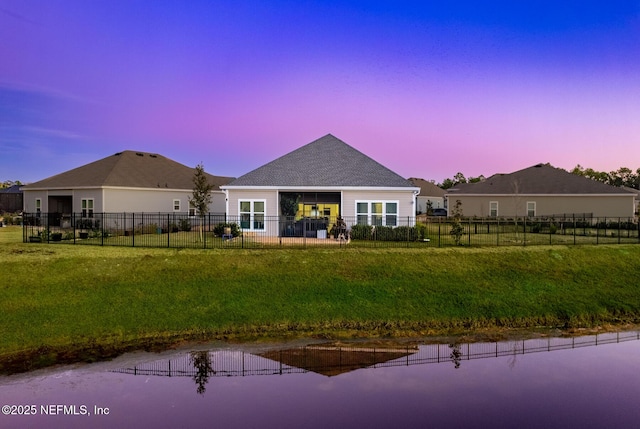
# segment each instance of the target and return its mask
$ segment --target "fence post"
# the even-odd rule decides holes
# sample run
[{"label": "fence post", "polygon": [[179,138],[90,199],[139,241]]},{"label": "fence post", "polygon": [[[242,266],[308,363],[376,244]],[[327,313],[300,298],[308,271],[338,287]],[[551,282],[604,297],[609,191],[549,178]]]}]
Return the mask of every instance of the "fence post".
[{"label": "fence post", "polygon": [[523,247],[526,247],[526,221],[527,217],[525,215],[523,218]]},{"label": "fence post", "polygon": [[132,247],[135,247],[135,212],[132,212]]},{"label": "fence post", "polygon": [[[411,219],[408,215],[407,220],[407,232],[406,243],[406,247],[409,248],[410,232],[411,224]],[[417,223],[418,222],[414,223],[414,228]]]},{"label": "fence post", "polygon": [[[101,246],[104,246],[105,226],[104,217],[105,213],[103,211],[101,214]],[[75,234],[74,235],[75,237]]]},{"label": "fence post", "polygon": [[207,214],[207,216],[201,218],[201,223],[202,221],[203,225],[201,225],[202,233],[203,245],[203,249],[206,249],[206,229],[205,227],[208,223],[210,214]]},{"label": "fence post", "polygon": [[76,244],[76,233],[77,235],[76,229],[76,225],[75,214],[72,210],[71,217],[71,218],[73,233],[73,243]]},{"label": "fence post", "polygon": [[575,246],[576,244],[576,223],[575,214],[573,217],[573,240]]},{"label": "fence post", "polygon": [[618,244],[622,243],[621,242],[621,231],[620,216],[618,219]]},{"label": "fence post", "polygon": [[45,230],[47,239],[47,243],[49,243],[51,239],[50,220],[50,213],[47,213],[45,217],[44,216],[45,222]]},{"label": "fence post", "polygon": [[471,244],[471,218],[469,218],[468,221],[468,245],[470,248]]},{"label": "fence post", "polygon": [[499,246],[499,242],[500,228],[499,218],[497,216],[496,219],[496,246]]}]

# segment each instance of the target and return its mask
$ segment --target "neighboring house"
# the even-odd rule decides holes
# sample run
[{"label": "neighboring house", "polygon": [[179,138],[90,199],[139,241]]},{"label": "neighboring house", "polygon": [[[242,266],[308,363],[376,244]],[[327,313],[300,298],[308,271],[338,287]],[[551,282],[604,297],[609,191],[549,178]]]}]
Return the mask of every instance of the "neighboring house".
[{"label": "neighboring house", "polygon": [[17,212],[22,211],[23,207],[23,193],[20,189],[20,185],[14,185],[7,188],[0,189],[0,213],[13,213]]},{"label": "neighboring house", "polygon": [[635,196],[635,201],[634,205],[635,209],[635,214],[636,216],[640,216],[640,190],[634,188],[626,187],[621,187],[624,189],[634,194]]},{"label": "neighboring house", "polygon": [[[146,212],[177,213],[185,214],[192,211],[189,206],[189,197],[192,196],[195,168],[188,167],[158,154],[130,151],[123,151],[97,161],[22,187],[24,195],[24,211],[31,213],[51,213],[50,224],[64,226],[65,219],[72,213],[81,213],[83,217],[92,218],[94,213]],[[209,183],[215,186],[212,196],[211,213],[225,213],[225,196],[218,186],[230,182],[232,178],[214,176],[208,174]]]},{"label": "neighboring house", "polygon": [[[321,236],[335,224],[337,217],[342,217],[348,227],[356,223],[383,226],[397,226],[415,222],[415,200],[420,190],[400,176],[332,135],[328,134],[238,178],[221,187],[227,194],[227,212],[230,219],[238,219],[243,229],[267,235],[303,236]],[[277,217],[288,222],[264,222]]]},{"label": "neighboring house", "polygon": [[417,198],[417,203],[416,214],[426,214],[430,205],[432,209],[439,208],[446,208],[445,201],[445,197],[446,191],[433,183],[420,178],[409,178],[408,180],[415,186],[420,188],[420,192]]},{"label": "neighboring house", "polygon": [[508,174],[496,174],[481,182],[475,183],[459,184],[447,190],[448,207],[455,204],[456,200],[460,200],[464,216],[492,217],[537,216],[572,216],[615,217],[628,218],[634,216],[634,193],[621,188],[608,185],[544,164],[540,164]]}]

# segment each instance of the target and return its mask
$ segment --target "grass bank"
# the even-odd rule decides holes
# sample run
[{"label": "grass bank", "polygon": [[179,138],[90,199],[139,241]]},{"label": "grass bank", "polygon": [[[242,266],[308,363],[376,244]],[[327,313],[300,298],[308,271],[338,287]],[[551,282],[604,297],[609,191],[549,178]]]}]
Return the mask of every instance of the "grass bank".
[{"label": "grass bank", "polygon": [[640,245],[627,245],[425,249],[191,250],[80,246],[21,243],[20,228],[0,228],[0,359],[22,353],[90,349],[113,349],[180,339],[233,338],[260,335],[425,335],[497,327],[516,328],[546,326],[579,327],[640,321]]}]

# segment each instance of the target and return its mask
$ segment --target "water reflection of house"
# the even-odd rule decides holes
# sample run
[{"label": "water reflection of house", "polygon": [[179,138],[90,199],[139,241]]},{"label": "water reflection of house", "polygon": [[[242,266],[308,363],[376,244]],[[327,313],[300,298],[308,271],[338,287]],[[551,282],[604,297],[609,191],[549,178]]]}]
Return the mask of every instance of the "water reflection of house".
[{"label": "water reflection of house", "polygon": [[316,345],[300,348],[295,348],[280,350],[271,350],[257,355],[288,366],[297,368],[327,376],[334,376],[360,369],[370,367],[412,355],[418,352],[418,346],[407,346],[398,348],[364,347],[343,347],[328,345]]}]

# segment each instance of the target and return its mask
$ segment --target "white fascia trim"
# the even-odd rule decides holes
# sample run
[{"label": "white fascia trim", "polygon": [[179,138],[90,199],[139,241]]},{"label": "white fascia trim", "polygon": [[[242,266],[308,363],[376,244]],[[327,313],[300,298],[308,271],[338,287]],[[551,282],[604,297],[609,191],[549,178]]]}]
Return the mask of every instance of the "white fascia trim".
[{"label": "white fascia trim", "polygon": [[98,186],[87,186],[85,187],[44,187],[32,188],[24,189],[24,192],[35,191],[66,191],[73,192],[74,190],[87,189],[101,189],[104,187]]},{"label": "white fascia trim", "polygon": [[[55,187],[29,188],[24,191],[56,191],[63,190],[72,192],[76,190],[88,190],[93,189],[110,190],[124,190],[147,191],[179,192],[193,192],[193,189],[173,188],[159,188],[137,187],[106,186],[80,186],[76,187]],[[213,193],[224,193],[224,191],[217,189],[215,189],[210,192]]]},{"label": "white fascia trim", "polygon": [[413,187],[371,187],[349,186],[344,187],[340,186],[331,186],[327,187],[321,186],[222,186],[220,187],[223,191],[228,190],[259,190],[294,191],[386,191],[409,192],[419,192],[421,188]]},{"label": "white fascia trim", "polygon": [[633,194],[566,194],[467,194],[449,193],[445,196],[450,197],[458,197],[462,196],[467,197],[483,197],[487,198],[502,197],[529,197],[533,198],[538,197],[624,197],[633,196]]}]

